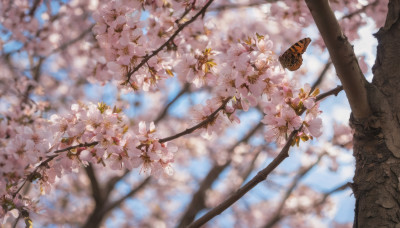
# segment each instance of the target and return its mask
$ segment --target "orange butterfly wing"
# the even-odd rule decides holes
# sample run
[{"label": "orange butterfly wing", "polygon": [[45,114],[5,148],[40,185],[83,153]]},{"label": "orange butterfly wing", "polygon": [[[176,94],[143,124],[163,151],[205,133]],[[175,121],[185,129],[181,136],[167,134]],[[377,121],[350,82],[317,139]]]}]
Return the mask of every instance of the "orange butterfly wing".
[{"label": "orange butterfly wing", "polygon": [[290,71],[294,71],[298,69],[299,69],[303,62],[302,55],[306,50],[311,41],[311,39],[307,37],[299,41],[294,44],[279,57],[280,62],[283,67],[289,69]]}]

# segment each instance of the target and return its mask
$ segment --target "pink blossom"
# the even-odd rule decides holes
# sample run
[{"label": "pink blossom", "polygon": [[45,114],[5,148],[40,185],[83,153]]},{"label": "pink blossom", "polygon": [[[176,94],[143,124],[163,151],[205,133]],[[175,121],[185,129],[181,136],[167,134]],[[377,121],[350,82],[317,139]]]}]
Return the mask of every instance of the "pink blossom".
[{"label": "pink blossom", "polygon": [[[250,132],[252,137],[237,146],[237,129],[247,128],[247,116],[262,109],[265,114],[261,122],[266,125],[264,135],[267,141],[282,145],[292,131],[301,128],[296,137],[305,141],[321,135],[323,126],[319,104],[309,85],[302,83],[310,78],[301,71],[287,74],[279,64],[278,56],[300,38],[314,22],[304,1],[281,1],[277,3],[266,3],[259,7],[229,9],[230,0],[213,4],[195,20],[191,20],[208,1],[138,1],[122,0],[100,1],[61,1],[57,2],[16,0],[2,2],[0,18],[4,35],[0,39],[0,49],[4,58],[0,75],[0,176],[0,219],[11,218],[5,223],[20,226],[27,211],[37,226],[60,226],[66,223],[83,224],[98,202],[95,191],[85,191],[96,185],[108,192],[100,197],[112,203],[125,195],[118,192],[128,186],[141,189],[136,198],[145,206],[146,218],[133,212],[129,205],[119,204],[119,215],[118,227],[173,227],[182,205],[174,200],[175,196],[195,193],[203,176],[193,175],[197,170],[215,170],[211,167],[197,167],[208,161],[219,167],[230,165],[206,193],[207,206],[215,204],[229,195],[245,182],[251,167],[259,169],[279,151],[274,146],[263,145],[261,149],[253,148],[254,142],[260,135],[260,131]],[[281,217],[287,216],[277,226],[321,227],[331,225],[326,223],[328,215],[317,204],[323,195],[301,184],[293,191],[281,209]],[[387,1],[366,0],[362,1],[330,1],[340,21],[344,32],[350,40],[359,37],[357,30],[370,18],[383,26],[387,10]],[[273,215],[265,215],[266,209],[277,211],[280,202],[269,199],[244,205],[236,204],[230,208],[237,227],[263,227]],[[191,99],[198,104],[188,113],[171,105],[167,115],[160,115],[164,109],[163,104],[169,103],[175,85],[188,83],[193,84],[181,99]],[[325,145],[322,151],[332,149],[332,145],[319,141],[306,151],[300,147],[296,153],[300,161],[307,160],[311,166],[319,154],[320,144]],[[352,146],[352,129],[334,126],[333,145],[348,148]],[[336,168],[341,164],[337,147],[334,152],[328,151],[329,167]],[[167,142],[163,140],[203,122],[194,132]],[[150,182],[136,182],[143,173],[159,178]],[[324,47],[322,39],[315,33],[313,45]],[[83,166],[96,172],[97,185]],[[278,167],[277,174],[294,174]],[[113,180],[123,178],[112,192]],[[318,56],[320,51],[313,48],[308,54]],[[366,66],[362,57],[359,67],[365,72]],[[38,210],[35,206],[37,201],[46,210]],[[222,108],[222,102],[229,98],[229,102]],[[112,106],[100,103],[103,98]],[[332,206],[327,197],[325,207]],[[245,126],[233,126],[241,121]],[[124,176],[127,168],[131,174]],[[99,86],[106,86],[93,92]],[[217,109],[221,110],[211,117]]]},{"label": "pink blossom", "polygon": [[297,129],[301,126],[302,122],[300,117],[295,113],[293,109],[289,108],[285,108],[281,110],[281,116],[277,118],[277,124],[281,126],[287,126],[288,130],[292,130]]},{"label": "pink blossom", "polygon": [[313,137],[317,137],[321,136],[322,132],[322,119],[320,118],[315,118],[309,119],[311,118],[306,118],[304,124],[306,128]]}]

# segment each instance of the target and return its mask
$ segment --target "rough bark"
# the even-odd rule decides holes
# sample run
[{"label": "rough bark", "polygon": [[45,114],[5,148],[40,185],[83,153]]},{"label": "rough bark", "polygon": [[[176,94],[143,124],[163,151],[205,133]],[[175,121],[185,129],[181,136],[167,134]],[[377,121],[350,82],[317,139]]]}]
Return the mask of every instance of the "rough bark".
[{"label": "rough bark", "polygon": [[356,160],[356,167],[354,179],[353,190],[356,201],[354,227],[400,227],[400,122],[400,41],[400,24],[399,20],[400,8],[400,0],[392,0],[389,5],[389,11],[385,27],[380,29],[376,36],[378,40],[378,48],[376,61],[373,70],[374,77],[373,82],[367,87],[368,99],[372,111],[372,115],[367,118],[359,119],[351,117],[350,122],[355,131],[354,136],[354,156]]}]

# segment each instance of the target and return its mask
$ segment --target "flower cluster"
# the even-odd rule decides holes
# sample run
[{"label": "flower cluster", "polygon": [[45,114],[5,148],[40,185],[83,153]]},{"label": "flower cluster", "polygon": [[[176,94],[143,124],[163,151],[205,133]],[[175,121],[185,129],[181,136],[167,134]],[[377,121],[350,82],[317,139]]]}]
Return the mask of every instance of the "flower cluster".
[{"label": "flower cluster", "polygon": [[219,115],[204,127],[209,135],[213,132],[218,132],[224,125],[223,123],[228,121],[239,123],[240,121],[236,114],[236,110],[242,110],[247,111],[251,107],[255,107],[267,86],[267,81],[269,77],[273,77],[270,69],[273,68],[272,43],[267,36],[262,36],[257,34],[253,37],[248,37],[248,39],[227,45],[222,49],[214,51],[210,49],[206,49],[202,54],[196,55],[189,61],[191,54],[184,57],[174,68],[179,77],[185,77],[187,81],[192,82],[197,86],[208,85],[212,86],[217,97],[207,100],[205,106],[199,105],[193,108],[192,116],[195,123],[198,123],[204,120],[212,113],[220,107],[227,98],[233,98],[229,104],[224,107],[224,116]]},{"label": "flower cluster", "polygon": [[[235,42],[230,42],[216,49],[210,48],[211,43],[206,39],[198,38],[190,42],[183,42],[196,34],[208,33],[212,35],[212,28],[199,27],[196,23],[186,31],[185,35],[176,40],[176,44],[182,44],[176,50],[175,61],[170,67],[162,57],[168,52],[161,52],[149,59],[145,59],[151,53],[144,51],[151,49],[145,41],[147,35],[159,30],[159,39],[153,43],[161,46],[171,32],[175,27],[174,23],[177,13],[171,8],[167,17],[162,9],[152,11],[149,17],[150,27],[145,27],[140,20],[141,15],[138,3],[131,3],[122,9],[119,7],[123,1],[111,1],[94,16],[97,23],[94,29],[98,41],[102,49],[106,53],[104,59],[98,63],[95,73],[105,72],[111,73],[116,81],[125,82],[129,79],[130,87],[147,90],[158,83],[158,79],[164,78],[175,73],[180,80],[192,83],[197,87],[201,87],[205,85],[213,86],[216,97],[206,102],[207,106],[198,106],[193,109],[194,122],[199,123],[219,107],[223,100],[232,97],[231,102],[225,108],[225,113],[229,120],[239,122],[239,118],[235,114],[237,110],[247,110],[262,103],[266,103],[264,123],[268,125],[269,129],[266,135],[267,139],[276,139],[281,142],[290,131],[299,129],[301,125],[305,126],[297,137],[306,140],[321,134],[322,121],[317,117],[320,112],[315,101],[316,94],[306,94],[311,90],[305,91],[299,89],[287,76],[276,61],[277,57],[273,51],[273,43],[268,36],[256,34]],[[217,115],[215,119],[203,127],[209,135],[214,131],[222,129],[223,115]],[[300,112],[307,111],[303,121]],[[137,68],[137,67],[143,60],[147,63]],[[155,15],[159,15],[156,22]],[[298,92],[298,97],[293,96]],[[148,29],[148,34],[144,33]]]},{"label": "flower cluster", "polygon": [[150,15],[148,19],[150,23],[146,25],[141,19],[142,15],[141,1],[111,1],[106,4],[98,11],[93,14],[96,24],[93,29],[102,52],[96,58],[94,69],[94,76],[97,80],[104,81],[112,79],[135,90],[143,89],[145,91],[155,88],[159,80],[172,76],[171,68],[168,63],[169,55],[165,53],[162,53],[146,60],[142,63],[157,47],[162,45],[171,34],[176,27],[174,22],[177,18],[167,10],[158,9]]},{"label": "flower cluster", "polygon": [[142,170],[145,172],[150,172],[154,176],[159,177],[163,173],[170,175],[174,174],[171,165],[174,160],[173,156],[173,152],[177,152],[177,148],[172,144],[164,143],[160,143],[155,133],[156,131],[154,123],[150,123],[148,131],[145,122],[139,122],[139,133],[137,138],[139,145],[135,148],[139,149],[131,149],[136,152],[134,157],[132,157],[134,167],[142,166]]},{"label": "flower cluster", "polygon": [[[291,78],[278,63],[278,49],[303,37],[304,28],[315,24],[304,1],[287,0],[254,6],[245,0],[241,1],[176,0],[152,1],[129,0],[55,1],[3,0],[0,7],[1,36],[0,41],[0,83],[0,199],[0,221],[14,215],[16,227],[22,217],[29,226],[31,211],[36,211],[34,193],[27,188],[29,182],[48,199],[53,188],[69,193],[62,201],[59,192],[53,191],[57,206],[44,203],[47,208],[53,207],[59,213],[53,214],[46,209],[46,217],[57,220],[65,210],[69,217],[62,220],[81,225],[89,214],[77,216],[78,212],[65,209],[65,199],[75,207],[83,205],[70,200],[72,195],[91,201],[91,196],[75,194],[90,182],[78,168],[91,165],[94,171],[109,169],[122,172],[138,168],[138,172],[154,176],[173,175],[172,164],[187,165],[193,161],[192,153],[201,159],[214,160],[219,167],[231,167],[232,172],[224,186],[228,194],[242,184],[257,166],[256,157],[265,164],[265,153],[249,153],[251,144],[242,143],[247,148],[225,148],[231,141],[225,140],[223,132],[229,124],[241,122],[238,113],[256,109],[265,111],[262,121],[266,126],[265,137],[267,141],[282,143],[292,131],[298,131],[293,144],[321,136],[322,124],[317,96],[320,91],[307,85],[299,85],[295,77]],[[140,120],[151,120],[154,116],[147,113],[135,113],[135,119],[128,120],[121,110],[102,104],[73,104],[70,109],[65,107],[90,94],[84,87],[94,81],[103,83],[114,82],[121,87],[158,93],[143,93],[144,100],[150,98],[157,109],[150,109],[154,113],[163,108],[158,101],[169,99],[174,86],[161,84],[167,77],[175,77],[180,84],[191,83],[190,92],[206,91],[207,101],[194,107],[191,113],[193,125],[182,133],[191,134],[194,130],[203,129],[207,136],[217,133],[214,142],[192,137],[189,142],[178,141],[189,153],[179,153],[179,157],[174,157],[177,147],[167,141],[182,134],[162,139],[157,133],[188,126],[182,120],[172,115],[156,130],[154,123],[146,123]],[[191,174],[197,170],[193,169],[149,184],[158,197],[143,201],[147,208],[158,208],[144,219],[135,216],[131,210],[124,208],[129,226],[139,226],[145,219],[150,222],[144,226],[154,226],[154,220],[167,227],[176,221],[176,210],[157,210],[161,208],[172,208],[169,199],[183,192],[189,194],[195,186]],[[372,18],[378,26],[384,24],[388,0],[335,0],[330,2],[347,37],[351,40],[359,38],[357,30]],[[314,191],[300,187],[294,190],[300,193],[289,197],[282,211],[300,218],[297,209],[310,212],[316,206],[313,202],[320,201]],[[344,126],[335,126],[332,144],[347,148],[352,148],[352,131]],[[339,151],[327,150],[332,162],[331,169],[336,171],[340,161]],[[200,189],[206,193],[206,204],[222,197],[221,193]],[[266,221],[264,214],[257,211],[258,217],[248,219],[249,223]],[[114,172],[99,177],[99,185],[103,185]],[[79,212],[91,213],[93,204],[87,203]],[[368,66],[360,56],[360,68],[365,72]],[[237,215],[244,216],[248,213],[237,206]],[[266,226],[265,224],[249,225],[243,222],[242,227]],[[306,73],[306,66],[294,75]],[[126,105],[124,98],[118,99],[122,107]],[[314,155],[319,153],[311,149],[305,152]],[[310,157],[302,156],[301,161],[311,161]],[[72,221],[71,217],[80,217],[78,222]],[[324,42],[315,38],[312,44]],[[275,150],[269,149],[268,155],[274,154]],[[72,176],[80,180],[74,184]],[[299,224],[304,220],[297,220],[295,224]],[[269,204],[258,210],[263,211]]]},{"label": "flower cluster", "polygon": [[[280,144],[282,144],[290,133],[294,130],[301,130],[296,136],[296,142],[298,145],[299,139],[306,141],[315,137],[319,137],[322,133],[322,119],[318,117],[321,112],[319,109],[319,103],[314,102],[319,91],[317,89],[313,92],[308,84],[306,84],[304,90],[303,88],[298,91],[295,90],[295,87],[291,87],[289,83],[278,85],[279,90],[275,91],[274,98],[278,97],[283,100],[275,99],[270,99],[265,103],[264,112],[266,114],[262,122],[268,125],[268,129],[265,136],[268,141],[276,141]],[[304,111],[306,111],[305,117],[301,118]],[[279,87],[283,85],[288,85],[285,87]],[[295,95],[297,91],[297,97]]]},{"label": "flower cluster", "polygon": [[[211,136],[213,132],[218,133],[226,127],[229,122],[233,122],[240,123],[240,121],[236,114],[234,109],[230,106],[225,105],[230,99],[226,97],[224,101],[223,98],[214,98],[206,101],[206,105],[201,105],[201,104],[194,106],[191,110],[192,121],[195,125],[199,124],[203,122],[204,124],[200,127],[205,130],[207,134],[207,136]],[[220,108],[223,110],[223,114],[217,113],[213,116],[213,113]]]},{"label": "flower cluster", "polygon": [[[322,121],[319,117],[319,105],[315,100],[320,90],[311,91],[311,87],[307,84],[301,89],[295,82],[290,80],[276,60],[277,56],[272,51],[273,44],[269,37],[257,34],[252,37],[249,37],[245,40],[226,46],[226,50],[219,50],[212,65],[212,71],[211,75],[218,75],[218,77],[203,77],[204,80],[212,79],[210,80],[217,85],[213,88],[220,98],[215,98],[207,101],[207,105],[203,106],[199,106],[194,109],[193,115],[197,123],[203,120],[215,110],[217,109],[223,99],[227,97],[233,97],[232,101],[225,107],[225,114],[231,121],[240,122],[236,115],[236,110],[242,110],[247,111],[251,107],[255,107],[260,103],[264,108],[265,118],[261,121],[269,126],[265,136],[268,141],[276,141],[279,143],[283,143],[288,135],[294,130],[298,130],[303,126],[297,136],[297,144],[299,139],[305,141],[321,135]],[[219,117],[205,127],[207,130],[208,134],[221,128],[223,118]],[[195,71],[186,65],[186,69],[191,69],[189,74],[194,74],[200,71]],[[306,113],[302,119],[303,112]],[[185,68],[180,64],[180,68]],[[207,84],[211,84],[209,80]]]},{"label": "flower cluster", "polygon": [[111,76],[118,81],[125,81],[128,72],[137,62],[141,60],[144,55],[147,48],[145,44],[143,33],[143,23],[139,20],[141,16],[140,3],[139,1],[130,1],[129,3],[126,1],[110,1],[109,3],[103,6],[101,10],[94,13],[93,17],[96,22],[96,26],[92,29],[94,33],[102,51],[102,55],[98,56],[97,63],[95,70],[95,77],[99,79],[109,80]]},{"label": "flower cluster", "polygon": [[25,218],[25,222],[31,222],[29,216],[29,211],[34,211],[36,210],[35,206],[32,202],[32,201],[26,198],[23,198],[21,194],[16,194],[18,195],[14,196],[10,194],[6,194],[1,196],[0,201],[0,221],[2,220],[6,221],[9,216],[14,216],[12,217],[17,218],[20,216],[24,218]]},{"label": "flower cluster", "polygon": [[273,44],[269,37],[256,34],[252,37],[249,37],[245,40],[233,44],[225,51],[221,51],[218,57],[218,71],[219,75],[217,85],[217,93],[223,96],[228,96],[235,97],[235,101],[234,108],[246,111],[251,107],[255,107],[257,104],[259,99],[268,85],[267,84],[268,80],[275,77],[271,71],[276,67],[272,50]]},{"label": "flower cluster", "polygon": [[[150,129],[146,131],[146,123],[140,122],[138,131],[129,130],[127,118],[116,108],[112,109],[103,103],[97,105],[90,103],[86,105],[80,104],[72,105],[71,112],[63,115],[53,114],[48,121],[38,121],[35,126],[18,125],[14,122],[3,120],[1,122],[2,129],[0,133],[1,140],[6,146],[0,148],[0,175],[4,177],[4,181],[0,181],[0,201],[4,211],[0,211],[0,217],[4,217],[10,210],[17,209],[20,213],[27,207],[29,200],[24,199],[19,195],[20,187],[27,181],[40,183],[42,193],[47,193],[51,190],[51,186],[63,175],[72,172],[82,165],[100,165],[119,170],[142,167],[143,171],[157,177],[164,173],[168,175],[172,174],[173,153],[178,149],[174,146],[159,142],[155,135],[155,127],[153,123],[150,124]],[[18,198],[20,203],[13,202]]]},{"label": "flower cluster", "polygon": [[[98,105],[90,104],[88,106],[76,105],[71,106],[73,113],[66,116],[53,115],[50,121],[54,121],[52,127],[59,130],[63,135],[62,143],[58,146],[58,151],[76,145],[83,145],[83,146],[68,150],[68,153],[61,154],[55,159],[66,163],[63,169],[73,167],[72,162],[76,161],[78,165],[81,161],[85,166],[89,163],[100,164],[111,167],[113,169],[121,169],[125,168],[130,170],[141,166],[144,171],[151,171],[151,175],[159,176],[164,170],[167,174],[171,174],[171,167],[170,163],[173,162],[173,153],[177,149],[174,147],[168,148],[166,143],[159,143],[154,133],[156,128],[152,122],[149,132],[146,129],[146,124],[140,121],[138,131],[132,131],[128,129],[126,116],[124,115],[116,108],[112,109],[102,103]],[[94,144],[93,146],[84,146]]]}]

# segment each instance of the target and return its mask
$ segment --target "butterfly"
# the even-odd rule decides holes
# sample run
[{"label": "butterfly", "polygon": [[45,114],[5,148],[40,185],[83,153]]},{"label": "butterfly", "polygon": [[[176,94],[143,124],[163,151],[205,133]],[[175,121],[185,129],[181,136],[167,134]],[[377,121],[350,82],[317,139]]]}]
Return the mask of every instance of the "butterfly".
[{"label": "butterfly", "polygon": [[285,68],[289,69],[290,71],[294,71],[298,69],[302,65],[303,59],[302,60],[302,55],[306,50],[311,41],[311,39],[307,37],[295,43],[280,56],[279,55],[279,60],[282,66]]}]

